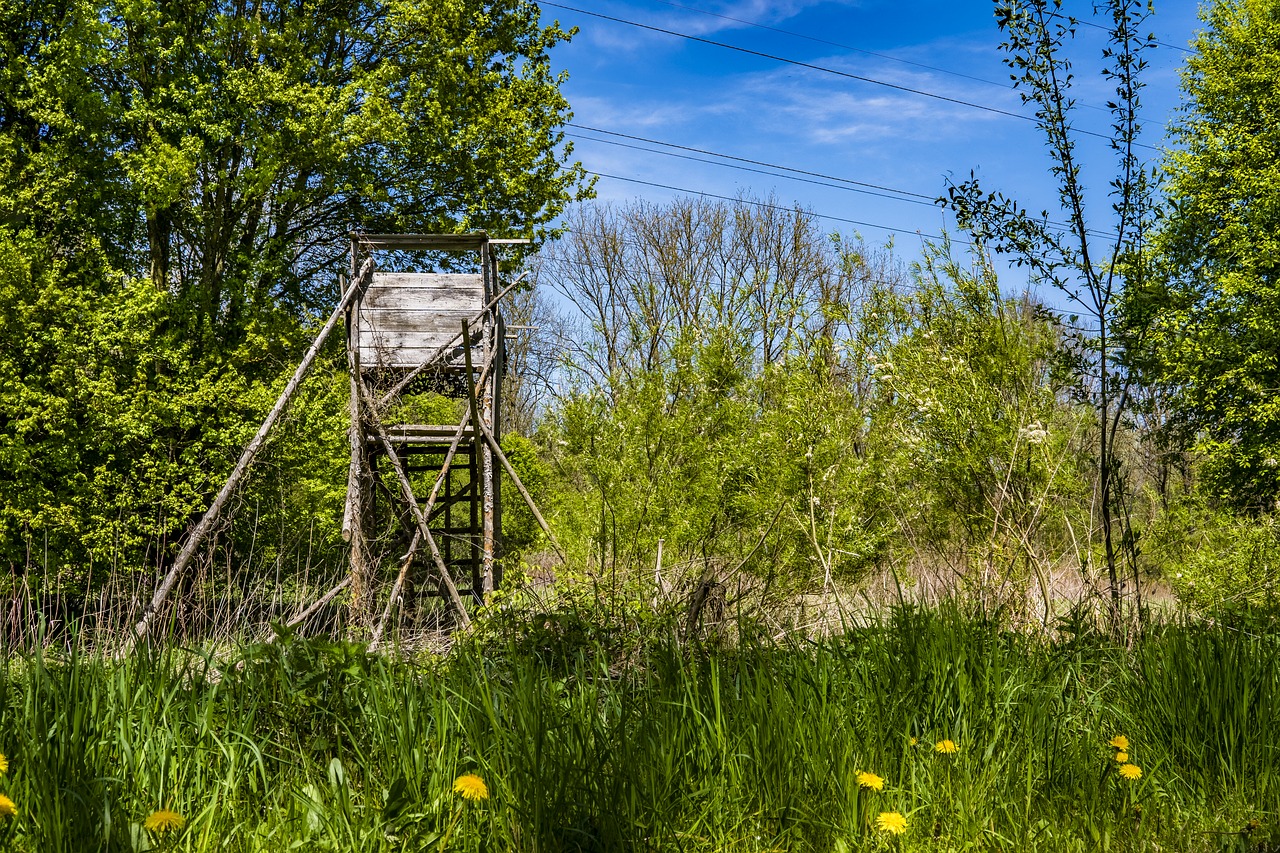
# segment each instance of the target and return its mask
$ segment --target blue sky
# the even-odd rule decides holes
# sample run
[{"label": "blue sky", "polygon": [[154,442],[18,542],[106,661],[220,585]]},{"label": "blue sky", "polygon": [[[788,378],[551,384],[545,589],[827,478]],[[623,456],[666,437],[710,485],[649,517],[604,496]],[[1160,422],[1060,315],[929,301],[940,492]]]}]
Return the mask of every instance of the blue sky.
[{"label": "blue sky", "polygon": [[[552,61],[570,74],[564,90],[576,114],[570,133],[577,157],[591,171],[617,177],[601,178],[596,186],[601,201],[663,200],[679,193],[635,181],[728,196],[744,191],[804,206],[826,217],[827,230],[856,231],[877,245],[891,238],[904,259],[915,257],[922,237],[955,230],[948,214],[927,201],[945,192],[947,176],[960,182],[974,170],[988,188],[1015,195],[1028,209],[1056,211],[1056,197],[1043,144],[1034,123],[954,101],[1030,115],[1010,86],[991,3],[984,0],[923,1],[853,0],[834,2],[739,0],[562,0],[579,12],[543,3],[543,16],[580,29],[573,41],[556,49]],[[1167,45],[1151,50],[1144,94],[1145,143],[1159,148],[1179,99],[1178,72],[1187,55],[1183,49],[1199,26],[1195,1],[1158,2],[1146,27]],[[1099,74],[1104,32],[1084,25],[1069,48],[1077,77],[1077,126],[1105,133],[1110,119],[1103,107],[1111,92]],[[856,192],[840,181],[807,176],[812,183],[669,156],[656,150],[725,163],[723,159],[610,134],[623,134],[889,188],[895,192]],[[1095,192],[1093,228],[1107,224],[1105,189],[1112,172],[1105,140],[1081,137],[1086,182]],[[791,59],[837,73],[794,65],[590,15],[586,11]],[[1066,0],[1066,12],[1096,23],[1089,0]],[[840,75],[877,79],[904,88],[893,88]],[[954,100],[944,100],[902,90],[914,89]],[[738,162],[738,166],[776,172],[768,167]]]}]

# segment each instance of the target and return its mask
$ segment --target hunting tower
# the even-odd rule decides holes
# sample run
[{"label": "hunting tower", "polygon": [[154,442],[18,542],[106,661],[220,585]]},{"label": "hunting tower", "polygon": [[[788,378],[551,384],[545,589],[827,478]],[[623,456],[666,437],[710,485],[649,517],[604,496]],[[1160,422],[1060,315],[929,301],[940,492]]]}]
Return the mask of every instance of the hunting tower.
[{"label": "hunting tower", "polygon": [[[498,304],[502,295],[494,246],[529,241],[490,239],[484,232],[458,235],[413,235],[355,234],[350,241],[351,277],[343,288],[364,285],[361,293],[352,294],[345,316],[351,396],[350,462],[343,534],[350,545],[352,578],[357,607],[372,602],[373,583],[385,556],[393,556],[400,566],[386,611],[375,634],[380,634],[393,605],[419,582],[429,578],[436,593],[448,599],[463,626],[468,623],[464,599],[482,600],[500,584],[501,508],[498,460],[508,465],[501,453],[501,388],[505,359],[505,330]],[[407,260],[443,271],[386,271]]]}]

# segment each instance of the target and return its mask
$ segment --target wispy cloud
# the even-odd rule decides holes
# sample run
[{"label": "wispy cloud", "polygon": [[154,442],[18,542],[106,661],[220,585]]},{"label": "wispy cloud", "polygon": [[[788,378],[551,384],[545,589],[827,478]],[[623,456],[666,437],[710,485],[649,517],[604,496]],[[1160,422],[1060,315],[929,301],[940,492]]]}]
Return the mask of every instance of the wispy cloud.
[{"label": "wispy cloud", "polygon": [[854,7],[861,4],[856,0],[842,0],[834,4],[826,0],[791,0],[787,2],[772,2],[768,0],[739,0],[735,2],[705,3],[657,0],[673,9],[672,13],[662,16],[666,26],[693,35],[706,36],[726,31],[750,28],[754,26],[775,27],[799,15],[807,9],[820,5],[838,5]]}]

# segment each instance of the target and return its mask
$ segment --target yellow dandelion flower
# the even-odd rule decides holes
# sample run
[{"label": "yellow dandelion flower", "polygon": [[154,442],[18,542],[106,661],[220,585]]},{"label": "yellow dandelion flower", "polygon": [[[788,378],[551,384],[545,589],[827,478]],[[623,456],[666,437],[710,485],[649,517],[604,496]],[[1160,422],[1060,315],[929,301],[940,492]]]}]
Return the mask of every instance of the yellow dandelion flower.
[{"label": "yellow dandelion flower", "polygon": [[918,743],[917,737],[912,736],[909,741],[909,745],[913,747],[917,745]]},{"label": "yellow dandelion flower", "polygon": [[1120,763],[1126,763],[1129,761],[1129,757],[1126,752],[1120,751],[1115,754],[1115,760]]},{"label": "yellow dandelion flower", "polygon": [[879,791],[883,790],[885,780],[881,777],[872,773],[863,771],[858,773],[856,778],[860,787]]},{"label": "yellow dandelion flower", "polygon": [[177,812],[167,809],[161,809],[152,813],[144,822],[144,828],[153,833],[166,833],[172,830],[181,830],[185,824],[185,819]]},{"label": "yellow dandelion flower", "polygon": [[945,739],[935,743],[935,752],[942,754],[955,754],[958,750],[958,746],[953,740]]},{"label": "yellow dandelion flower", "polygon": [[1138,766],[1131,763],[1123,763],[1118,769],[1119,774],[1126,779],[1131,780],[1136,780],[1142,776],[1142,771]]},{"label": "yellow dandelion flower", "polygon": [[7,758],[4,754],[0,754],[0,776],[8,772],[9,766],[9,762]]},{"label": "yellow dandelion flower", "polygon": [[1129,742],[1126,736],[1122,734],[1118,734],[1111,739],[1107,744],[1120,751],[1127,751],[1129,748]]},{"label": "yellow dandelion flower", "polygon": [[487,786],[481,777],[473,773],[468,773],[457,778],[453,785],[453,790],[467,800],[485,800],[490,796]]},{"label": "yellow dandelion flower", "polygon": [[16,805],[7,795],[0,794],[0,819],[6,819],[16,817],[18,812]]},{"label": "yellow dandelion flower", "polygon": [[901,835],[907,830],[907,820],[901,813],[895,812],[882,812],[877,816],[876,825],[879,830],[896,835]]}]

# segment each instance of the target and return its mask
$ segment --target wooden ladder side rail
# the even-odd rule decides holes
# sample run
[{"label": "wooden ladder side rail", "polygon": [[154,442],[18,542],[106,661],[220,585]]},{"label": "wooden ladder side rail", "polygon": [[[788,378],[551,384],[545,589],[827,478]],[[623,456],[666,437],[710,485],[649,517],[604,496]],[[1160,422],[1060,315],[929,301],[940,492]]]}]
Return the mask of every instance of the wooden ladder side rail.
[{"label": "wooden ladder side rail", "polygon": [[[376,411],[380,413],[385,411],[390,404],[409,384],[442,357],[458,343],[462,336],[458,334],[437,349],[421,363],[407,374],[376,403]],[[484,308],[472,317],[470,323],[480,322],[499,302],[513,290],[527,277],[528,273],[523,273],[486,304]]]},{"label": "wooden ladder side rail", "polygon": [[[563,562],[567,563],[567,558],[532,497],[522,482],[488,426],[477,417],[473,416],[476,424],[495,457],[499,460],[554,549]],[[470,360],[470,346],[464,346],[467,362],[466,372],[470,405],[473,412],[478,411],[478,402],[476,392],[476,384],[472,375]],[[463,321],[462,335],[465,342],[469,342],[470,335],[467,322]]]},{"label": "wooden ladder side rail", "polygon": [[[355,536],[357,550],[363,549],[363,533],[357,497],[361,489],[360,483],[364,473],[361,466],[363,440],[362,431],[361,400],[356,384],[361,382],[358,348],[352,345],[359,331],[352,326],[358,323],[358,304],[353,301],[354,312],[349,312],[347,318],[347,357],[349,380],[349,426],[348,431],[350,458],[348,473],[348,482],[341,533],[344,541],[350,542]],[[360,575],[363,571],[363,553],[353,562],[351,574]]]},{"label": "wooden ladder side rail", "polygon": [[[441,555],[426,519],[415,496],[407,473],[381,421],[373,410],[373,401],[366,398],[366,406],[371,425],[375,430],[399,482],[403,499],[409,505],[417,528],[427,543],[442,582],[464,630],[470,627],[470,618],[466,611],[456,586]],[[361,394],[368,394],[361,383]]]},{"label": "wooden ladder side rail", "polygon": [[371,257],[365,264],[324,325],[254,437],[246,447],[229,477],[200,521],[188,537],[174,564],[157,588],[126,646],[126,652],[131,651],[138,641],[146,637],[156,614],[171,592],[178,578],[186,571],[193,559],[196,551],[210,532],[236,488],[247,473],[256,455],[265,443],[268,435],[287,407],[290,400],[309,371],[327,338],[344,315],[355,295],[361,292],[371,279],[376,265]]}]

